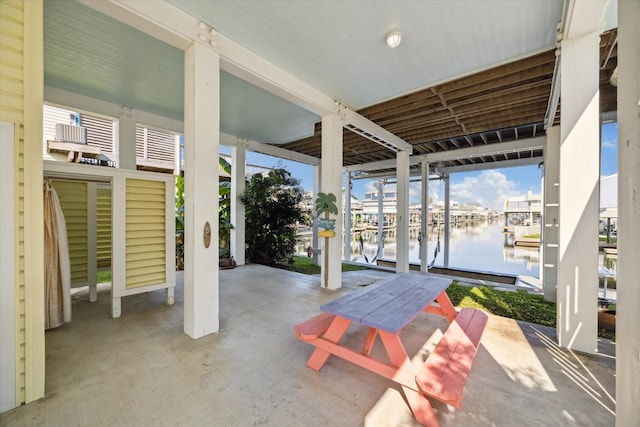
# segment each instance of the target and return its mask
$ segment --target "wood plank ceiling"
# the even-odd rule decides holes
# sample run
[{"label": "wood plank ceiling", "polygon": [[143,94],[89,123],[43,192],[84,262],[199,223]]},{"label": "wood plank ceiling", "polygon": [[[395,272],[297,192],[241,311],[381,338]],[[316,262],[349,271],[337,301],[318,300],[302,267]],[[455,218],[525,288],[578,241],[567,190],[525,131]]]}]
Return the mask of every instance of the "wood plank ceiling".
[{"label": "wood plank ceiling", "polygon": [[[544,120],[550,97],[555,61],[555,48],[542,53],[467,76],[361,109],[359,113],[411,144],[416,155],[452,150],[480,145],[499,144],[505,142],[545,135]],[[617,64],[617,29],[602,34],[600,45],[600,112],[611,112],[616,110],[616,88],[610,84],[610,77]],[[394,152],[346,129],[344,133],[343,160],[345,166],[395,158]],[[321,123],[316,123],[313,136],[278,146],[283,148],[321,158]],[[496,155],[446,161],[444,166],[454,166],[542,156],[542,149]],[[555,116],[554,125],[559,124],[561,119],[559,106]]]}]

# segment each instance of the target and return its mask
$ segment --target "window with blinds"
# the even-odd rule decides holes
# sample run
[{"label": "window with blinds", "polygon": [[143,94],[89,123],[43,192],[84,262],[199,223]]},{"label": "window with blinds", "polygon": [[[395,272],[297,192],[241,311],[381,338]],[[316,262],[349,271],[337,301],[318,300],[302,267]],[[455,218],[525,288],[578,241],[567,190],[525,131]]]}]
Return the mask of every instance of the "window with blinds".
[{"label": "window with blinds", "polygon": [[139,169],[160,170],[164,170],[173,172],[176,168],[177,161],[176,156],[177,140],[178,136],[172,133],[152,129],[142,126],[136,126],[136,148],[137,164]]},{"label": "window with blinds", "polygon": [[82,113],[80,116],[80,125],[87,128],[87,143],[100,148],[102,153],[112,160],[115,160],[115,154],[114,145],[115,137],[114,126],[115,122],[111,119],[107,119]]}]

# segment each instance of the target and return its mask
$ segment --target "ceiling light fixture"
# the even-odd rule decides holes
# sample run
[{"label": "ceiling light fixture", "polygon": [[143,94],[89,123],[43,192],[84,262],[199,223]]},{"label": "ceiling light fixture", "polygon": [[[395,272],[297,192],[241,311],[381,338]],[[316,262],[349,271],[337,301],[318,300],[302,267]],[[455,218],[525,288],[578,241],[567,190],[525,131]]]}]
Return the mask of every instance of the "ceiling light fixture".
[{"label": "ceiling light fixture", "polygon": [[402,33],[398,31],[394,31],[389,33],[386,35],[386,41],[387,45],[391,48],[395,48],[399,46],[402,40]]}]

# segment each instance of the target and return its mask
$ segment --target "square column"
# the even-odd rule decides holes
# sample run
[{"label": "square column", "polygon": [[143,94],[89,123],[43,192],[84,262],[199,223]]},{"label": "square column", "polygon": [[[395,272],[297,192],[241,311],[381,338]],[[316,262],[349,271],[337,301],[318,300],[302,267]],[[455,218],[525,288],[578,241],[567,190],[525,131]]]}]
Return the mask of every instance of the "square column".
[{"label": "square column", "polygon": [[557,302],[558,239],[559,223],[559,185],[560,151],[560,128],[556,126],[546,129],[546,144],[544,150],[543,217],[542,240],[542,260],[544,301]]},{"label": "square column", "polygon": [[[336,205],[338,212],[342,212],[342,188],[343,142],[343,127],[342,120],[339,114],[335,113],[322,117],[322,155],[321,164],[322,168],[321,185],[321,191],[326,194],[333,193],[336,197]],[[323,287],[330,289],[336,289],[341,287],[341,268],[342,254],[341,235],[343,231],[342,215],[338,214],[335,219],[335,237],[329,238],[321,238],[322,246],[321,282]]]},{"label": "square column", "polygon": [[231,177],[231,224],[234,226],[231,230],[231,254],[238,265],[245,265],[245,209],[244,205],[240,200],[240,196],[244,193],[246,185],[245,177],[246,163],[246,150],[244,147],[232,146]]},{"label": "square column", "polygon": [[352,226],[351,203],[351,172],[347,170],[345,178],[345,195],[344,200],[345,205],[344,212],[344,259],[351,262],[350,256],[351,250],[351,232]]},{"label": "square column", "polygon": [[[312,215],[313,218],[311,246],[314,250],[312,256],[314,266],[315,265],[320,265],[319,252],[315,249],[319,249],[318,224],[318,220],[314,207],[312,210],[313,214]],[[313,182],[312,199],[312,203],[314,203],[320,190],[320,184],[321,168],[317,165],[313,165]]]},{"label": "square column", "polygon": [[403,273],[409,271],[409,217],[409,167],[409,151],[400,151],[396,153],[396,179],[397,183],[396,204],[397,225],[396,236],[396,273]]},{"label": "square column", "polygon": [[420,251],[420,272],[428,272],[428,216],[429,194],[428,188],[429,184],[428,178],[429,176],[429,164],[426,160],[422,162],[421,169],[421,179],[422,183],[421,200],[421,225],[420,234],[421,238]]},{"label": "square column", "polygon": [[193,338],[198,338],[219,330],[218,230],[218,195],[219,119],[220,77],[218,53],[206,45],[195,42],[185,53],[185,251],[184,282],[184,331]]},{"label": "square column", "polygon": [[557,304],[557,332],[560,346],[591,353],[597,352],[598,238],[600,150],[599,133],[599,36],[598,31],[561,41],[561,106],[559,186],[559,220]]},{"label": "square column", "polygon": [[443,264],[444,268],[449,268],[449,253],[450,231],[450,177],[448,172],[446,172],[443,177],[444,181],[444,231],[443,235],[444,245],[444,249]]},{"label": "square column", "polygon": [[136,119],[130,111],[123,110],[119,117],[117,127],[118,141],[117,145],[118,167],[125,169],[133,170],[137,170],[136,137]]},{"label": "square column", "polygon": [[637,425],[640,399],[640,334],[637,329],[640,322],[640,279],[638,263],[640,256],[640,228],[638,224],[638,213],[640,209],[640,28],[640,1],[618,1],[618,10],[618,151],[618,238],[616,333],[616,426],[620,427]]}]

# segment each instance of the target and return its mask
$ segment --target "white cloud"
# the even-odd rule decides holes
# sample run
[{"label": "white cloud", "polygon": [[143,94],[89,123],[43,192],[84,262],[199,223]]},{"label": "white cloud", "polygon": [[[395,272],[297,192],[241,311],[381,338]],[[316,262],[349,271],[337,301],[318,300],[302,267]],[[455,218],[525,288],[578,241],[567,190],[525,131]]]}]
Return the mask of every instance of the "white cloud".
[{"label": "white cloud", "polygon": [[[522,195],[522,191],[518,191],[517,182],[507,179],[506,175],[499,171],[493,170],[486,170],[470,176],[465,176],[460,183],[452,183],[450,188],[452,201],[456,201],[461,204],[466,203],[477,202],[490,209],[503,210],[505,197]],[[432,204],[443,199],[444,183],[438,180],[431,180],[429,184],[429,194]],[[421,182],[411,182],[409,188],[410,201],[415,204],[420,202]],[[366,192],[377,192],[375,185],[378,181],[373,179],[367,179],[362,184]],[[383,188],[387,191],[396,191],[396,183],[389,183]],[[359,196],[364,200],[364,194]]]},{"label": "white cloud", "polygon": [[478,202],[487,208],[497,210],[502,210],[504,205],[504,201],[506,197],[518,195],[516,183],[507,179],[503,173],[493,170],[481,171],[477,176],[468,176],[464,178],[462,182],[451,185],[451,200],[457,201],[461,204],[465,203]]},{"label": "white cloud", "polygon": [[617,148],[618,144],[618,143],[617,139],[608,139],[602,141],[602,147],[605,148],[611,149],[612,148]]}]

